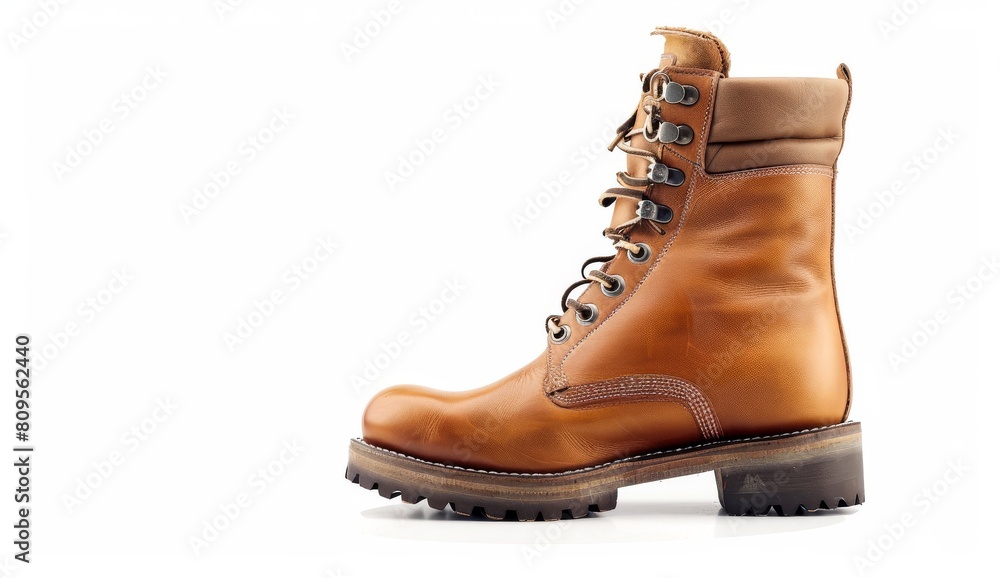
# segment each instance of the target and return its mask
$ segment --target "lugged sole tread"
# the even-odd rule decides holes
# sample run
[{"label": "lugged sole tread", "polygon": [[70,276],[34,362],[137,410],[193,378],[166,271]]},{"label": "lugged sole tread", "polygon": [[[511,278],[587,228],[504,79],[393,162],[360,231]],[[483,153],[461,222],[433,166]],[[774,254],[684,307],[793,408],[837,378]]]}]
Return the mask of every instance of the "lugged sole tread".
[{"label": "lugged sole tread", "polygon": [[721,505],[728,514],[736,516],[764,516],[773,511],[777,516],[789,516],[861,505],[864,501],[859,424],[849,423],[788,434],[738,440],[645,455],[560,474],[526,475],[479,471],[431,463],[354,440],[345,478],[388,499],[400,496],[403,502],[415,504],[425,500],[432,509],[443,510],[448,506],[459,515],[491,520],[548,521],[586,517],[591,512],[603,512],[616,508],[618,487],[715,469]]},{"label": "lugged sole tread", "polygon": [[564,519],[574,519],[586,517],[589,513],[607,511],[614,508],[596,503],[581,506],[577,505],[567,508],[550,509],[528,508],[508,508],[491,504],[482,505],[450,501],[442,498],[431,498],[420,495],[410,501],[405,497],[413,494],[412,490],[401,488],[364,478],[358,473],[348,470],[345,476],[348,480],[368,490],[377,491],[380,496],[390,499],[401,496],[403,503],[416,504],[425,500],[430,507],[440,511],[449,508],[459,515],[498,521],[552,521]]}]

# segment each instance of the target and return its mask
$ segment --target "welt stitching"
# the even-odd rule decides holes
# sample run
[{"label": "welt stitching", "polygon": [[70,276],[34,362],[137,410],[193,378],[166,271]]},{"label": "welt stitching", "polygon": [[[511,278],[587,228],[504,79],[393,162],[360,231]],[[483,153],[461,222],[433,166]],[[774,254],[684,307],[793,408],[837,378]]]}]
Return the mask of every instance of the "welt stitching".
[{"label": "welt stitching", "polygon": [[844,422],[830,426],[824,426],[806,429],[785,433],[753,436],[729,440],[713,440],[665,450],[661,450],[615,460],[592,466],[551,473],[524,473],[477,469],[445,464],[422,459],[402,453],[372,445],[361,438],[354,438],[357,442],[369,448],[385,453],[419,463],[460,471],[503,476],[532,477],[545,478],[592,471],[619,464],[658,456],[674,454],[686,451],[727,445],[728,444],[771,439],[778,439],[840,427],[851,422]]}]

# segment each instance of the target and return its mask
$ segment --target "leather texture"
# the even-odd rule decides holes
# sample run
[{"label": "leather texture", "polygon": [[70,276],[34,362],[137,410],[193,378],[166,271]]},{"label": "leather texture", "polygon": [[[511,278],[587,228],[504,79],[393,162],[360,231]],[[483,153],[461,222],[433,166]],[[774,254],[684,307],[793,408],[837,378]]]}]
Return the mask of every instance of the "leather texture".
[{"label": "leather texture", "polygon": [[706,171],[712,173],[729,172],[751,168],[800,164],[833,165],[842,147],[843,121],[849,90],[847,82],[840,79],[806,78],[727,78],[720,80],[707,153]]},{"label": "leather texture", "polygon": [[[659,28],[674,66],[664,68],[673,81],[697,87],[701,96],[692,106],[654,101],[648,94],[640,100],[636,127],[645,122],[644,103],[659,107],[660,118],[692,127],[696,138],[686,145],[650,143],[640,135],[632,138],[632,146],[655,152],[663,162],[686,173],[682,186],[655,185],[647,193],[654,202],[672,207],[676,216],[659,232],[644,224],[630,231],[630,242],[648,244],[653,254],[645,263],[633,263],[622,249],[602,270],[625,280],[625,291],[611,298],[594,282],[576,299],[598,307],[597,321],[583,326],[569,310],[559,322],[572,328],[568,341],[549,344],[545,352],[522,369],[490,385],[464,392],[449,392],[414,386],[395,386],[374,396],[363,416],[363,437],[368,443],[433,462],[492,471],[527,473],[562,472],[704,440],[773,434],[841,423],[848,412],[851,384],[833,280],[832,253],[834,163],[839,152],[850,89],[846,66],[835,80],[816,82],[811,79],[755,79],[728,85],[729,53],[714,36],[686,30]],[[837,138],[836,153],[807,151],[797,142]],[[744,165],[740,170],[716,174],[707,170],[706,157]],[[619,198],[612,222],[620,223],[634,216],[635,203]],[[634,176],[645,174],[646,161],[629,155],[628,172]],[[825,98],[805,103],[799,97],[818,86]],[[779,166],[768,166],[775,159],[797,159]],[[721,151],[712,153],[713,142],[723,143]]]},{"label": "leather texture", "polygon": [[659,27],[650,34],[663,36],[665,41],[664,50],[660,60],[659,69],[670,66],[694,68],[716,71],[723,77],[727,77],[730,65],[730,56],[727,49],[720,40],[713,35],[705,32],[675,27]]}]

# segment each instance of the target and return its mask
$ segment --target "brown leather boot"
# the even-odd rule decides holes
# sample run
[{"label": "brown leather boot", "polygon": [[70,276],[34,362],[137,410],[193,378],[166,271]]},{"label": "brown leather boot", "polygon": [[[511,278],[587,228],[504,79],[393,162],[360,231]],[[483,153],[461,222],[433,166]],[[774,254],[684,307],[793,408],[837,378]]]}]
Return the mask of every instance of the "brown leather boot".
[{"label": "brown leather boot", "polygon": [[728,78],[729,53],[711,34],[673,28],[655,30],[667,40],[659,67],[642,76],[642,98],[612,144],[628,154],[627,169],[599,201],[615,207],[612,225],[603,234],[614,243],[615,255],[587,261],[584,276],[563,295],[563,313],[547,319],[548,347],[534,362],[494,384],[462,393],[411,386],[394,386],[374,396],[363,417],[363,438],[351,441],[347,479],[414,504],[426,498],[431,507],[496,518],[553,519],[612,509],[621,486],[714,470],[723,507],[729,514],[792,514],[864,502],[860,424],[846,421],[851,401],[850,371],[838,311],[832,265],[834,181],[851,91],[850,71],[842,64],[835,78]]}]

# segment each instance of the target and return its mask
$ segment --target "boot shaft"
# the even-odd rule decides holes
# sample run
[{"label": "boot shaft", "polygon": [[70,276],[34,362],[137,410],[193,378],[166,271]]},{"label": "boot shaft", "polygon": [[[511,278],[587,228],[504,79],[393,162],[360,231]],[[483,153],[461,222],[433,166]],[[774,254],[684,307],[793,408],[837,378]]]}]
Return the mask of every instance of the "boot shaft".
[{"label": "boot shaft", "polygon": [[729,78],[730,58],[728,50],[718,39],[707,33],[677,28],[659,28],[652,33],[664,37],[665,45],[659,69],[689,69],[718,72],[718,80],[710,111],[712,119],[707,132],[708,136],[703,158],[687,158],[702,165],[707,173],[720,173],[774,166],[813,164],[833,167],[842,148],[844,127],[851,91],[849,71],[845,65],[838,66],[836,79],[818,78]]},{"label": "boot shaft", "polygon": [[[850,405],[850,374],[837,305],[832,262],[835,164],[841,148],[851,86],[847,68],[841,64],[836,79],[788,78],[728,78],[729,54],[720,41],[705,33],[663,28],[653,32],[666,38],[660,69],[646,74],[635,119],[622,135],[630,148],[651,153],[671,176],[667,183],[632,183],[630,179],[647,173],[648,158],[631,154],[623,184],[641,192],[659,207],[669,207],[674,215],[660,233],[643,226],[629,232],[629,242],[650,247],[649,263],[637,265],[620,258],[605,265],[604,273],[622,278],[625,293],[610,298],[597,287],[589,287],[578,300],[596,308],[599,320],[560,343],[550,343],[547,391],[555,402],[568,407],[677,397],[677,388],[699,392],[708,408],[704,412],[729,436],[830,425],[845,420]],[[613,226],[634,218],[639,200],[617,199]],[[663,375],[677,381],[672,389],[663,386]],[[566,316],[559,322],[572,327],[574,320]]]}]

